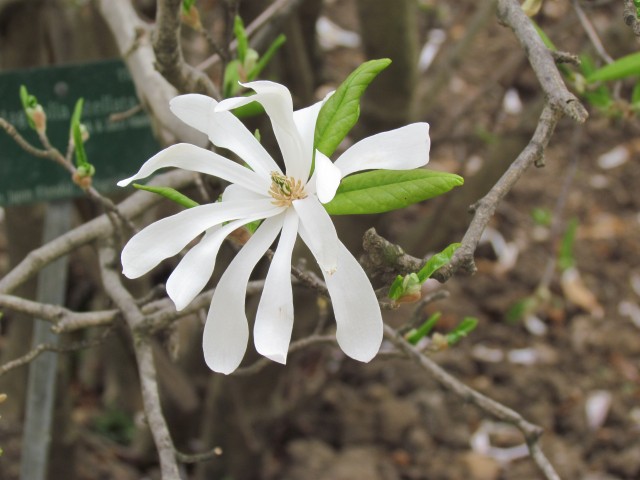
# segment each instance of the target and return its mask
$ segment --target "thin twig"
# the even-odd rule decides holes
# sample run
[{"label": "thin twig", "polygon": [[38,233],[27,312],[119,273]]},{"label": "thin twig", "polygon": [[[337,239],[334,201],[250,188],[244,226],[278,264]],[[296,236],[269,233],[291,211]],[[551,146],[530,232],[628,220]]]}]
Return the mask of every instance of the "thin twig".
[{"label": "thin twig", "polygon": [[22,356],[6,363],[0,367],[0,376],[1,376],[14,369],[25,365],[29,363],[39,356],[42,353],[48,351],[60,353],[66,353],[83,349],[94,347],[102,343],[107,337],[111,333],[112,329],[108,329],[97,338],[76,342],[66,345],[40,344]]},{"label": "thin twig", "polygon": [[[302,1],[300,0],[277,0],[272,3],[245,28],[246,34],[250,38],[260,29],[271,22],[277,21],[289,15],[294,8]],[[221,59],[220,54],[214,54],[196,66],[196,70],[205,70],[217,64]],[[237,40],[233,40],[228,47],[231,53],[237,49]],[[252,47],[259,50],[259,46],[252,42]]]},{"label": "thin twig", "polygon": [[614,59],[610,56],[604,47],[596,31],[588,17],[577,0],[572,0],[572,5],[577,15],[579,20],[589,39],[599,56],[607,63],[613,63]]},{"label": "thin twig", "polygon": [[515,411],[487,397],[456,379],[448,373],[427,356],[408,342],[392,328],[385,324],[384,331],[385,337],[408,357],[423,368],[438,381],[441,385],[461,398],[475,405],[485,412],[501,420],[512,424],[520,430],[525,438],[532,458],[548,480],[561,480],[540,448],[538,442],[540,437],[543,432],[542,428],[527,421]]},{"label": "thin twig", "polygon": [[526,53],[530,63],[546,96],[551,105],[579,123],[583,123],[588,117],[587,111],[577,98],[567,89],[555,64],[553,57],[535,29],[530,19],[523,11],[518,0],[498,0],[498,16],[503,23],[511,27]]},{"label": "thin twig", "polygon": [[[312,345],[325,344],[335,344],[336,340],[335,335],[311,335],[311,336],[292,342],[289,347],[288,353],[290,354],[308,347]],[[267,358],[263,357],[251,365],[237,369],[231,374],[234,376],[249,376],[257,373],[269,365],[273,365],[273,361]]]}]

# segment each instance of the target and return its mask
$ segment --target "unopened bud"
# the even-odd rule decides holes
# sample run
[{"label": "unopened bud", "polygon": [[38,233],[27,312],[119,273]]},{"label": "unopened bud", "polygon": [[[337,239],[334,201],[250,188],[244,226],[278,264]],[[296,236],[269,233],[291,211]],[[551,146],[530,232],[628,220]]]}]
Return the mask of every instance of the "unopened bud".
[{"label": "unopened bud", "polygon": [[72,181],[77,185],[84,190],[86,190],[91,187],[92,183],[92,178],[91,176],[83,175],[77,171],[73,173],[72,177]]},{"label": "unopened bud", "polygon": [[44,134],[46,131],[46,120],[47,120],[45,111],[39,103],[36,107],[27,109],[27,114],[32,119],[34,129],[40,134]]},{"label": "unopened bud", "polygon": [[432,335],[432,345],[434,349],[438,351],[446,349],[449,347],[449,343],[446,336],[437,332]]},{"label": "unopened bud", "polygon": [[542,0],[525,0],[522,6],[523,11],[525,12],[527,16],[532,17],[538,13],[541,8],[542,4]]},{"label": "unopened bud", "polygon": [[202,31],[203,29],[198,9],[193,5],[187,10],[181,8],[181,21],[188,26],[197,31]]}]

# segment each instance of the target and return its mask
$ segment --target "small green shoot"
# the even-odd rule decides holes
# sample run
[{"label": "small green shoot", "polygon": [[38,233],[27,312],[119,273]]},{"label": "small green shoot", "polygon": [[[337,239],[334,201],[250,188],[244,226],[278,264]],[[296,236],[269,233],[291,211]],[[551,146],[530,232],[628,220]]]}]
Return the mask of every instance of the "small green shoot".
[{"label": "small green shoot", "polygon": [[558,254],[558,266],[562,272],[563,271],[575,266],[574,246],[578,225],[578,220],[575,217],[568,222],[566,230],[561,242]]},{"label": "small green shoot", "polygon": [[470,333],[476,328],[478,324],[478,320],[474,317],[465,317],[462,321],[453,331],[449,333],[445,336],[447,341],[448,345],[451,346],[455,344],[465,337]]},{"label": "small green shoot", "polygon": [[419,328],[410,330],[405,336],[406,340],[413,345],[415,345],[423,338],[430,334],[433,329],[441,317],[441,312],[434,312]]}]

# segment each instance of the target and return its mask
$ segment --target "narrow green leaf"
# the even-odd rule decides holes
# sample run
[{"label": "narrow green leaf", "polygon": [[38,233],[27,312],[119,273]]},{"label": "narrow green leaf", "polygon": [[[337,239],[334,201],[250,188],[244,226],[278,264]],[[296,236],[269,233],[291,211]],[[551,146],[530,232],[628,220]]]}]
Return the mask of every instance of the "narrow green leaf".
[{"label": "narrow green leaf", "polygon": [[316,125],[314,142],[315,148],[330,157],[338,146],[358,120],[360,112],[359,101],[365,90],[375,77],[391,63],[390,58],[367,61],[354,70],[325,103],[319,113]]},{"label": "narrow green leaf", "polygon": [[439,320],[441,316],[441,312],[434,312],[418,329],[414,329],[407,333],[406,340],[413,345],[416,345],[419,341],[430,333],[435,326]]},{"label": "narrow green leaf", "polygon": [[156,187],[143,185],[134,183],[133,186],[137,189],[146,191],[160,195],[174,202],[187,208],[191,208],[200,205],[196,202],[185,195],[172,188],[168,187]]},{"label": "narrow green leaf", "polygon": [[244,24],[240,16],[236,16],[234,22],[234,32],[237,42],[237,56],[240,62],[244,64],[245,59],[248,48],[248,40],[244,26]]},{"label": "narrow green leaf", "polygon": [[436,271],[445,265],[449,263],[455,252],[461,245],[460,243],[452,243],[439,253],[432,256],[426,263],[418,273],[418,277],[423,284],[435,271]]},{"label": "narrow green leaf", "polygon": [[590,74],[586,79],[588,83],[592,83],[600,81],[608,81],[617,80],[631,76],[640,74],[640,52],[639,52],[625,56],[619,59],[610,64],[606,65]]},{"label": "narrow green leaf", "polygon": [[253,80],[257,77],[268,64],[274,55],[278,50],[286,41],[286,37],[284,34],[280,34],[271,44],[267,50],[258,61],[248,74],[248,79]]},{"label": "narrow green leaf", "polygon": [[33,110],[38,106],[37,98],[34,96],[29,94],[27,89],[25,85],[21,85],[19,91],[21,101],[28,123],[31,128],[35,130],[36,126],[33,120],[32,116]]},{"label": "narrow green leaf", "polygon": [[38,105],[37,98],[29,93],[25,85],[20,85],[20,98],[24,109],[34,108]]},{"label": "narrow green leaf", "polygon": [[333,200],[323,205],[330,215],[362,214],[380,213],[403,208],[407,206],[445,193],[455,187],[463,184],[462,177],[449,173],[423,169],[397,171],[393,170],[377,170],[349,176],[342,181]]},{"label": "narrow green leaf", "polygon": [[451,332],[446,335],[446,338],[449,345],[453,345],[465,337],[477,327],[478,321],[475,317],[465,317],[459,325]]},{"label": "narrow green leaf", "polygon": [[78,167],[82,167],[84,172],[88,175],[92,168],[89,163],[84,146],[84,142],[82,136],[81,118],[83,106],[84,98],[79,98],[76,103],[71,120],[71,133],[73,138],[75,151],[76,165]]},{"label": "narrow green leaf", "polygon": [[391,300],[396,300],[402,296],[403,290],[403,284],[404,278],[402,275],[398,275],[392,284],[389,291],[388,296]]}]

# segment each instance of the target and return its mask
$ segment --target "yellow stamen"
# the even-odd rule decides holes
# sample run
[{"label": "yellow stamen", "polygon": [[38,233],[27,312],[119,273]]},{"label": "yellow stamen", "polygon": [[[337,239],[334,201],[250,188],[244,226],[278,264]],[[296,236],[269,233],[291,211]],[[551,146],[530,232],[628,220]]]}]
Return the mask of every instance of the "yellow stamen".
[{"label": "yellow stamen", "polygon": [[274,171],[271,174],[272,183],[270,187],[269,193],[274,199],[273,204],[277,206],[291,206],[294,200],[303,199],[307,197],[304,187],[301,180],[286,176],[278,172]]}]

